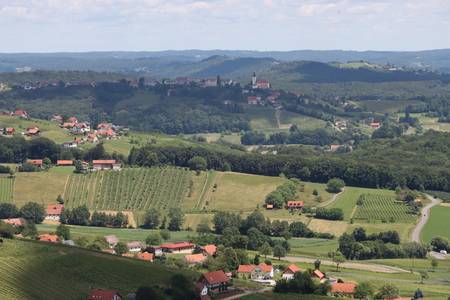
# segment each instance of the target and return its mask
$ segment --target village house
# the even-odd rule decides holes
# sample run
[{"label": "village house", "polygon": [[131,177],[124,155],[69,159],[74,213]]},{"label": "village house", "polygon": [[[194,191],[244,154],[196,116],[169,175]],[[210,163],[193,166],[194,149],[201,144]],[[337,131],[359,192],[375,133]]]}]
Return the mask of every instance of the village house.
[{"label": "village house", "polygon": [[89,295],[88,300],[121,300],[123,299],[121,295],[116,291],[112,290],[109,290],[97,288],[96,289],[92,289]]},{"label": "village house", "polygon": [[2,221],[6,224],[13,225],[11,226],[18,227],[23,227],[25,224],[25,220],[22,218],[9,218],[7,219],[2,219]]},{"label": "village house", "polygon": [[55,165],[60,166],[73,166],[73,161],[71,160],[57,160],[57,164]]},{"label": "village house", "polygon": [[54,221],[60,222],[60,216],[64,208],[64,205],[60,204],[49,204],[46,209],[46,215],[45,220]]},{"label": "village house", "polygon": [[215,77],[214,79],[208,78],[210,79],[203,79],[202,82],[202,86],[205,87],[214,87],[218,86],[218,81]]},{"label": "village house", "polygon": [[266,209],[271,210],[274,208],[273,204],[267,204],[265,205]]},{"label": "village house", "polygon": [[4,135],[5,136],[13,136],[15,132],[15,128],[11,127],[8,127],[0,129],[0,134]]},{"label": "village house", "polygon": [[70,133],[71,133],[75,135],[86,134],[84,133],[90,132],[90,125],[89,125],[86,123],[75,123],[70,129]]},{"label": "village house", "polygon": [[302,271],[300,268],[293,264],[292,264],[288,266],[283,273],[282,276],[283,279],[290,280],[294,278],[295,273],[299,272],[303,272]]},{"label": "village house", "polygon": [[255,89],[270,89],[270,83],[268,80],[264,79],[257,79],[256,74],[254,71],[252,78],[252,88]]},{"label": "village house", "polygon": [[104,236],[104,237],[110,248],[114,248],[117,244],[119,241],[119,239],[114,235],[106,235],[108,236]]},{"label": "village house", "polygon": [[74,140],[75,141],[65,142],[62,144],[63,148],[68,149],[73,149],[78,147],[78,143]]},{"label": "village house", "polygon": [[256,105],[260,104],[261,98],[262,97],[256,96],[248,96],[247,99],[247,103],[250,105]]},{"label": "village house", "polygon": [[43,166],[43,160],[41,159],[27,159],[26,163],[33,165],[39,168],[42,168]]},{"label": "village house", "polygon": [[126,243],[127,248],[129,252],[141,252],[142,248],[144,247],[143,243],[138,241],[136,241],[132,242]]},{"label": "village house", "polygon": [[331,144],[330,147],[330,151],[333,152],[337,151],[338,150],[342,147],[344,146],[340,144]]},{"label": "village house", "polygon": [[93,160],[93,169],[94,171],[103,170],[121,170],[121,164],[116,162],[116,160]]},{"label": "village house", "polygon": [[38,236],[38,240],[46,242],[57,243],[59,242],[59,237],[57,235],[51,234],[42,234]]},{"label": "village house", "polygon": [[210,256],[215,256],[217,251],[217,249],[216,245],[210,244],[211,245],[206,245],[199,248],[203,251],[203,252],[205,255]]},{"label": "village house", "polygon": [[97,133],[89,133],[87,137],[87,141],[91,143],[97,143],[99,140],[96,134]]},{"label": "village house", "polygon": [[170,253],[176,253],[174,252],[181,253],[192,253],[192,251],[195,247],[195,245],[191,243],[187,242],[180,242],[176,243],[169,243],[163,244],[159,247],[161,248],[163,252]]},{"label": "village house", "polygon": [[286,206],[287,209],[299,209],[303,208],[304,204],[304,201],[287,201]]},{"label": "village house", "polygon": [[146,261],[153,262],[155,255],[152,253],[144,252],[141,252],[137,253],[135,257],[140,260],[142,260]]},{"label": "village house", "polygon": [[381,127],[381,123],[379,122],[374,122],[376,121],[372,122],[368,125],[372,128],[375,129],[379,129]]},{"label": "village house", "polygon": [[56,122],[60,124],[63,123],[63,117],[60,115],[53,115],[51,119],[51,121]]},{"label": "village house", "polygon": [[239,265],[237,272],[238,277],[243,278],[247,278],[255,280],[262,280],[269,279],[273,278],[274,274],[272,265],[268,265],[264,263],[262,263],[258,265],[249,264],[251,265]]},{"label": "village house", "polygon": [[327,278],[326,277],[320,270],[319,270],[317,269],[313,271],[312,276],[320,280],[321,281]]},{"label": "village house", "polygon": [[353,298],[355,293],[356,288],[356,284],[352,283],[336,283],[331,286],[331,295],[337,297],[346,297]]},{"label": "village house", "polygon": [[204,296],[208,294],[213,294],[222,292],[227,290],[230,278],[221,270],[217,270],[219,271],[215,271],[202,274],[202,275],[198,281],[198,290],[200,290],[200,296]]},{"label": "village house", "polygon": [[25,119],[28,119],[28,113],[26,111],[22,110],[17,110],[13,112],[12,111],[11,116],[22,118]]},{"label": "village house", "polygon": [[27,128],[25,135],[26,133],[26,135],[31,137],[32,136],[36,136],[40,134],[40,129],[36,126],[31,127]]},{"label": "village house", "polygon": [[195,265],[201,263],[205,261],[207,257],[201,253],[197,254],[190,254],[185,256],[184,259],[189,265]]},{"label": "village house", "polygon": [[111,139],[115,139],[117,137],[117,133],[112,129],[100,129],[96,131],[97,136],[99,136],[106,139],[110,140]]}]

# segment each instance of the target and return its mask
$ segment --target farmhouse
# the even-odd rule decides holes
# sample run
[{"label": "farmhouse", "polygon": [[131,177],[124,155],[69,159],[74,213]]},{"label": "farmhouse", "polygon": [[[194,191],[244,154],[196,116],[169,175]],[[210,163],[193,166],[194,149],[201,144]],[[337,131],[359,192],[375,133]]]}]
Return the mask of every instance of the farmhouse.
[{"label": "farmhouse", "polygon": [[60,221],[60,216],[64,208],[64,205],[60,204],[50,204],[49,206],[48,204],[46,211],[46,215],[45,219],[47,220],[54,221]]},{"label": "farmhouse", "polygon": [[4,129],[4,133],[6,136],[10,136],[14,135],[15,131],[16,130],[12,127],[8,127]]},{"label": "farmhouse", "polygon": [[57,160],[57,166],[71,166],[73,165],[73,161],[71,160]]},{"label": "farmhouse", "polygon": [[136,254],[136,258],[141,260],[153,262],[155,255],[152,253],[144,252],[142,253],[140,252]]},{"label": "farmhouse", "polygon": [[207,257],[201,253],[199,254],[194,254],[186,255],[184,258],[187,263],[191,265],[193,265],[201,263],[205,261]]},{"label": "farmhouse", "polygon": [[304,201],[288,201],[286,205],[286,208],[289,209],[301,209],[304,205]]},{"label": "farmhouse", "polygon": [[39,168],[42,168],[43,164],[43,160],[41,159],[27,159],[27,163],[35,166]]},{"label": "farmhouse", "polygon": [[57,235],[49,234],[42,234],[38,236],[38,240],[48,242],[54,243],[58,243],[59,241],[59,237]]},{"label": "farmhouse", "polygon": [[283,279],[289,280],[294,278],[294,274],[302,271],[300,268],[293,264],[290,264],[283,273],[282,276]]},{"label": "farmhouse", "polygon": [[127,247],[129,252],[140,252],[144,246],[142,242],[134,241],[135,242],[130,242],[126,244]]},{"label": "farmhouse", "polygon": [[326,277],[320,270],[316,269],[317,270],[314,270],[312,275],[320,280],[320,281],[326,278]]},{"label": "farmhouse", "polygon": [[17,110],[13,112],[12,112],[11,116],[19,117],[21,118],[28,119],[28,115],[26,111],[22,110]]},{"label": "farmhouse", "polygon": [[206,245],[202,247],[200,247],[201,249],[205,255],[214,256],[216,255],[217,248],[216,245],[210,244],[212,245]]},{"label": "farmhouse", "polygon": [[176,243],[171,243],[163,244],[159,247],[162,248],[163,252],[170,253],[178,252],[179,253],[191,253],[195,246],[194,244],[187,242],[180,242]]},{"label": "farmhouse", "polygon": [[13,225],[11,226],[18,227],[23,227],[25,224],[25,220],[21,218],[10,218],[8,219],[2,219],[2,221],[6,224]]},{"label": "farmhouse", "polygon": [[258,265],[239,265],[237,272],[237,275],[241,278],[248,278],[260,280],[263,279],[268,279],[273,278],[274,274],[273,271],[273,267],[264,263],[262,263]]},{"label": "farmhouse", "polygon": [[108,235],[104,237],[106,241],[109,245],[110,248],[112,248],[116,246],[119,241],[119,239],[114,235]]},{"label": "farmhouse", "polygon": [[40,134],[40,129],[38,127],[35,126],[27,128],[26,133],[27,136],[36,136]]},{"label": "farmhouse", "polygon": [[227,290],[228,286],[229,279],[226,275],[222,270],[211,272],[210,272],[202,274],[202,275],[198,281],[199,285],[205,287],[200,290],[204,292],[204,288],[206,288],[206,293],[201,293],[201,295],[203,294],[212,293],[216,293],[221,292]]},{"label": "farmhouse", "polygon": [[93,160],[93,169],[94,171],[103,170],[120,170],[121,168],[121,164],[116,162],[116,160]]},{"label": "farmhouse", "polygon": [[349,297],[353,298],[355,292],[356,286],[356,284],[352,283],[335,283],[334,285],[333,283],[331,290],[331,294],[334,296],[345,297]]},{"label": "farmhouse", "polygon": [[89,295],[88,300],[121,300],[123,299],[121,295],[117,292],[113,290],[99,289],[98,287],[97,289],[93,289]]},{"label": "farmhouse", "polygon": [[101,130],[97,130],[97,135],[107,139],[113,139],[117,137],[117,136],[116,132],[112,129],[99,129]]}]

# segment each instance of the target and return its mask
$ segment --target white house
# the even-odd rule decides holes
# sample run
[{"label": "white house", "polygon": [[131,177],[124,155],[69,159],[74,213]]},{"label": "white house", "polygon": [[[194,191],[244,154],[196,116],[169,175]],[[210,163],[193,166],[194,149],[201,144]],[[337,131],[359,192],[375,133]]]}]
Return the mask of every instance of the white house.
[{"label": "white house", "polygon": [[129,252],[141,252],[142,248],[144,247],[142,243],[137,241],[133,242],[130,242],[126,244],[127,247]]}]

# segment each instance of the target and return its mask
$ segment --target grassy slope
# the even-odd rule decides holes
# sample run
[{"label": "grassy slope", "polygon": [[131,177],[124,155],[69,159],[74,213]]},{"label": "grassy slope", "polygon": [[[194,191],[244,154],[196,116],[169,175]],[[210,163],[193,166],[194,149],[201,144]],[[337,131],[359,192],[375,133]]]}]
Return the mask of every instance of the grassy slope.
[{"label": "grassy slope", "polygon": [[4,175],[0,175],[0,203],[3,202],[12,202],[13,198],[14,184],[14,179],[12,178],[8,178],[8,177]]},{"label": "grassy slope", "polygon": [[430,217],[421,234],[421,238],[423,242],[429,243],[433,237],[442,237],[446,238],[450,240],[450,206],[436,206],[431,209],[430,213]]},{"label": "grassy slope", "polygon": [[[166,285],[175,271],[158,265],[131,259],[121,258],[107,254],[93,252],[81,249],[28,241],[10,240],[5,240],[0,253],[0,299],[44,299],[48,300],[55,299],[85,299],[91,288],[96,287],[116,289],[123,295],[133,292],[141,285],[156,284]],[[186,271],[191,277],[194,273]]]}]

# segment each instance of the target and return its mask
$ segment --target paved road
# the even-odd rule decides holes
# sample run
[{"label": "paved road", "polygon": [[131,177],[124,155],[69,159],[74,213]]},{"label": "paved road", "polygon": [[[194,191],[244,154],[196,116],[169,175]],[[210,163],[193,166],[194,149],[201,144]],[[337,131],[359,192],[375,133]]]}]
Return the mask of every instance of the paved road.
[{"label": "paved road", "polygon": [[412,241],[420,243],[420,235],[423,228],[427,222],[429,218],[430,210],[433,206],[437,205],[442,201],[429,195],[425,195],[431,202],[425,206],[422,210],[420,219],[413,231],[412,234],[412,238],[411,236]]},{"label": "paved road", "polygon": [[[340,264],[340,267],[349,269],[353,269],[369,271],[383,273],[400,273],[409,272],[409,271],[396,267],[378,264],[373,264],[353,262],[350,261]],[[282,259],[290,262],[294,262],[310,263],[313,265],[316,258],[299,257],[287,256]],[[331,266],[335,266],[335,263],[333,261],[325,259],[321,259],[321,264]],[[273,261],[277,259],[272,257]]]}]

